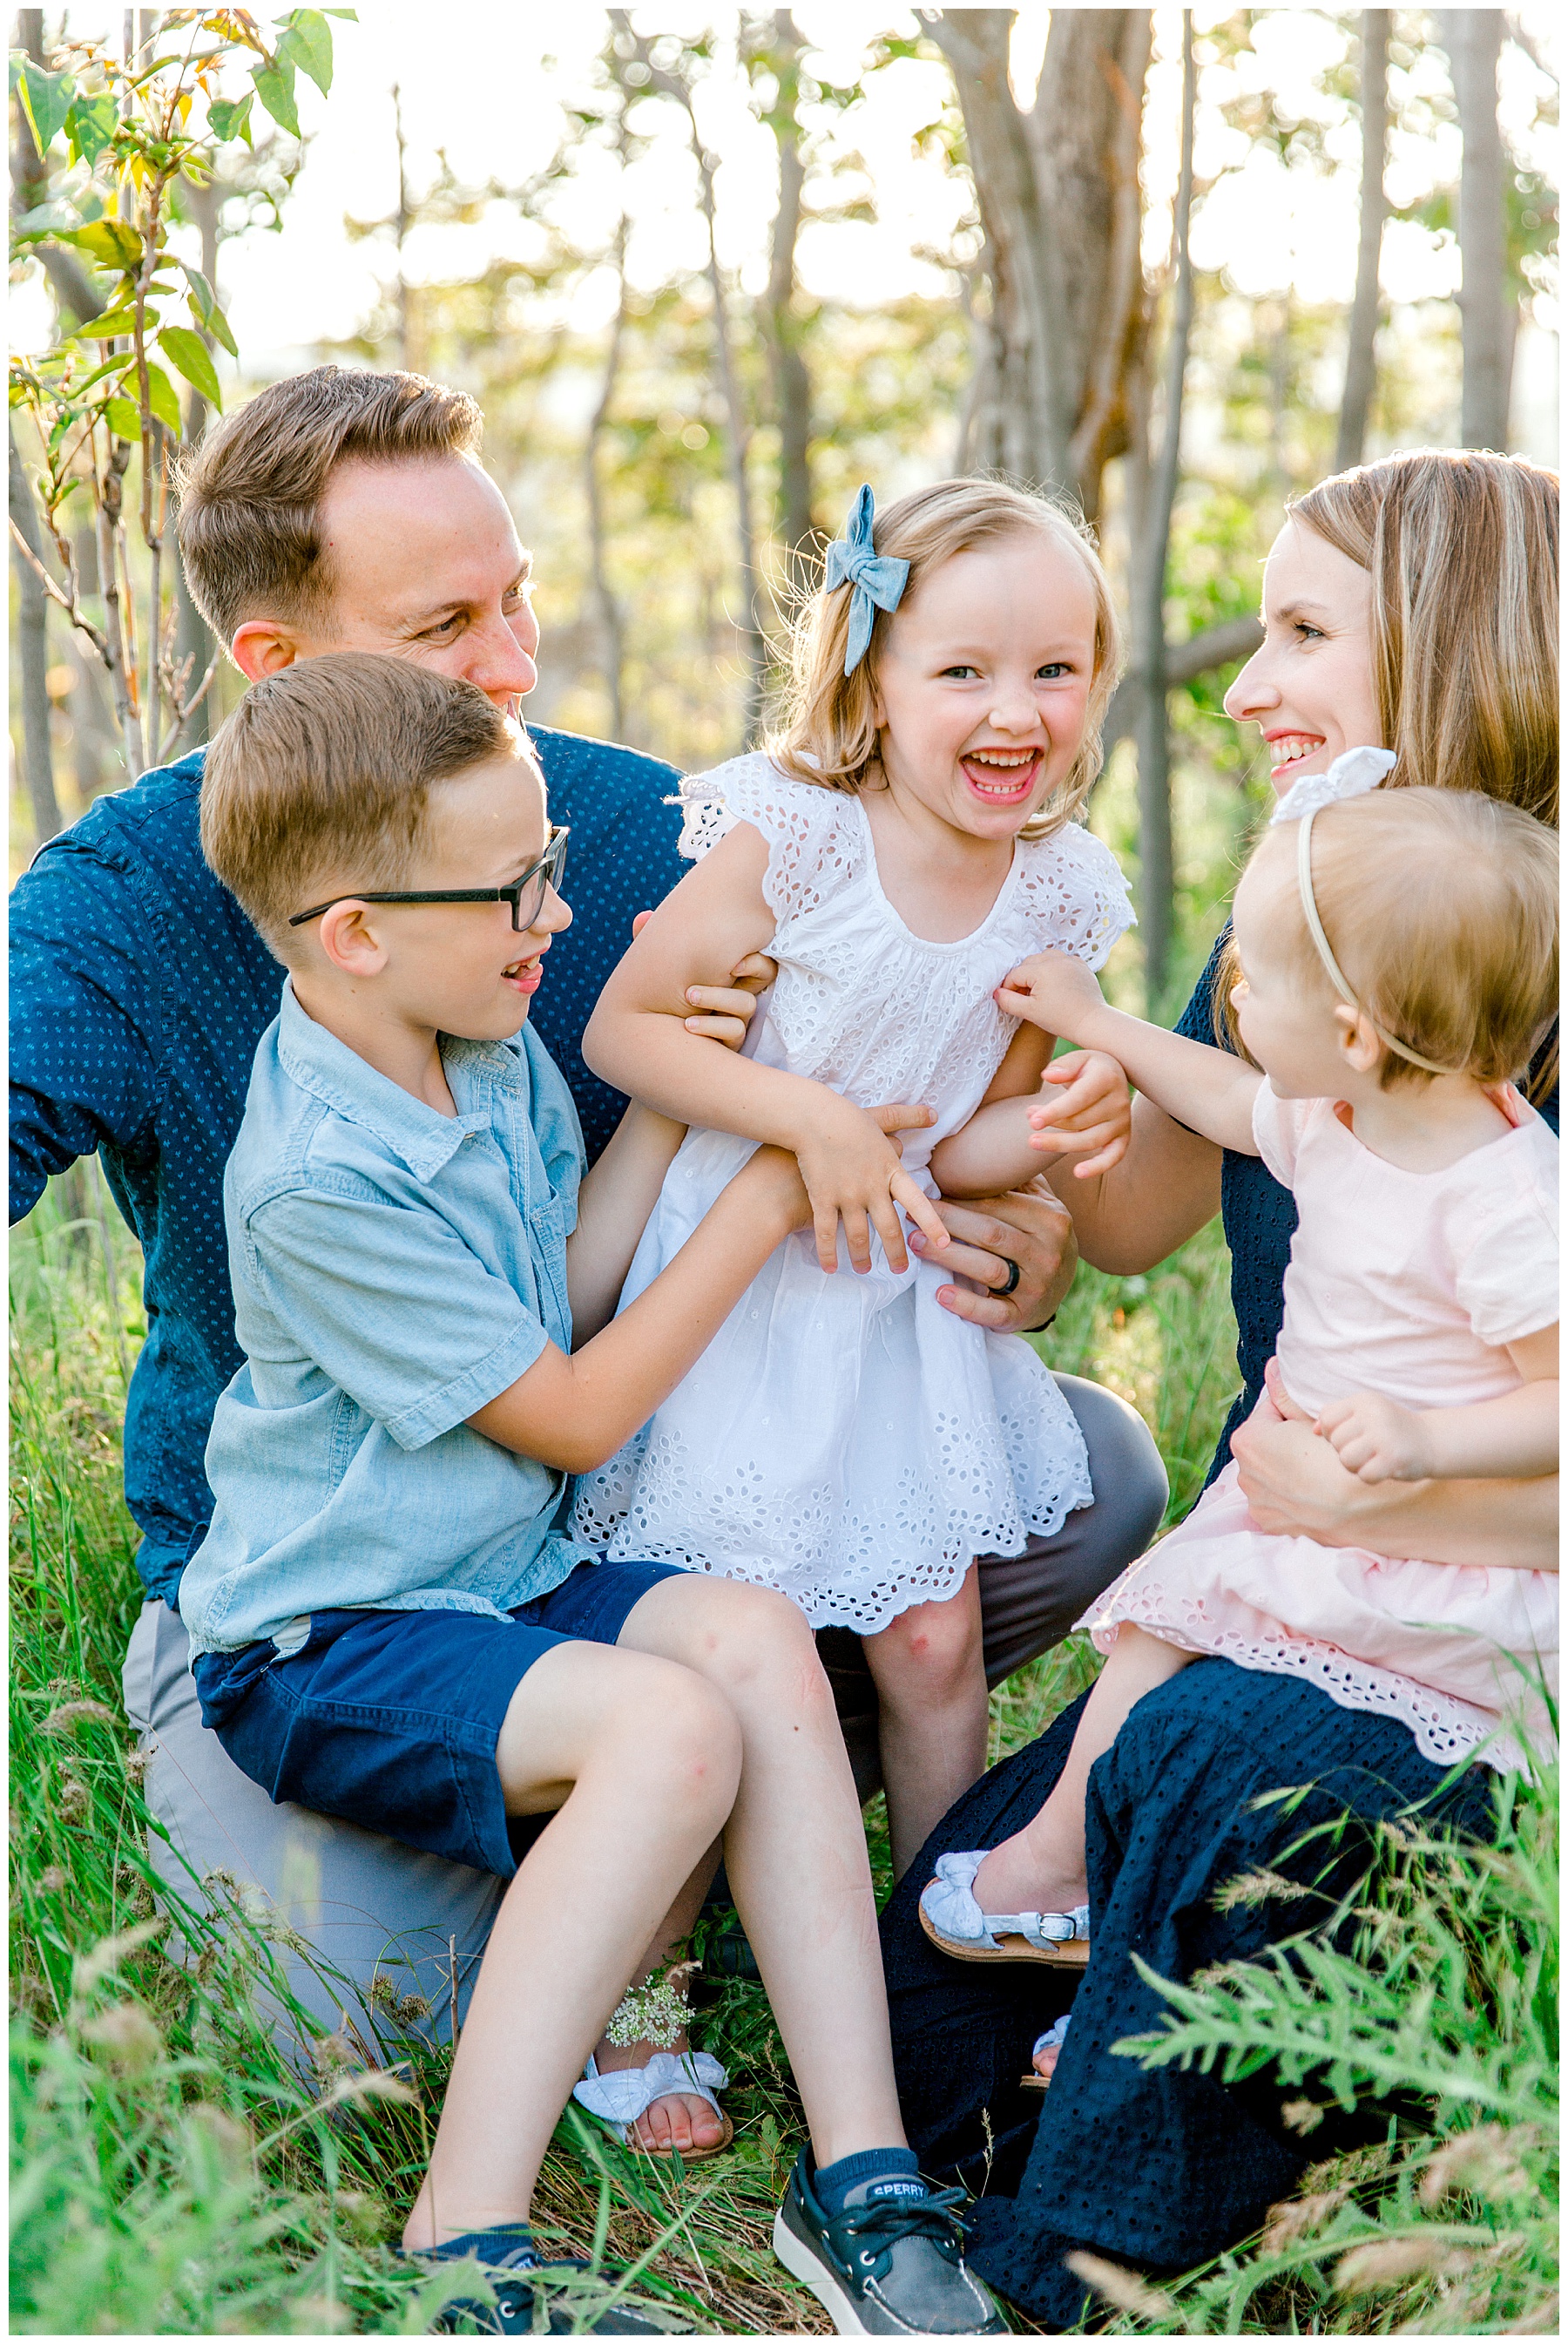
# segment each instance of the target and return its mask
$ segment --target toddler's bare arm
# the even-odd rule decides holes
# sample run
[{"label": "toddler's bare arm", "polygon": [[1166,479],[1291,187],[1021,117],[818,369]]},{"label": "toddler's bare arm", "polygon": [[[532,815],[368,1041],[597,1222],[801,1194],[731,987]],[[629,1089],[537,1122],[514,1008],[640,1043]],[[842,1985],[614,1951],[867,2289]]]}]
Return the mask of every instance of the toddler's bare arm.
[{"label": "toddler's bare arm", "polygon": [[1365,1481],[1492,1479],[1533,1480],[1555,1473],[1558,1461],[1558,1328],[1554,1325],[1507,1347],[1524,1380],[1516,1391],[1490,1401],[1462,1407],[1413,1411],[1377,1393],[1357,1393],[1332,1402],[1321,1411],[1316,1426],[1348,1470]]}]

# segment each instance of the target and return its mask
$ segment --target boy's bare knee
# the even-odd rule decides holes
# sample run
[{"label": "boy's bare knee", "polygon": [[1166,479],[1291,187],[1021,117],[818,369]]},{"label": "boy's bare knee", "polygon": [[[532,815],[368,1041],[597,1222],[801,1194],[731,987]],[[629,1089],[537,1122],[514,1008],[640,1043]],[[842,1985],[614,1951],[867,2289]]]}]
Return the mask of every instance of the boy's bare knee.
[{"label": "boy's bare knee", "polygon": [[678,1641],[683,1660],[729,1691],[743,1690],[763,1678],[807,1683],[821,1677],[812,1632],[797,1606],[788,1598],[769,1589],[715,1579],[695,1581],[695,1575],[685,1583],[692,1591],[680,1604]]}]

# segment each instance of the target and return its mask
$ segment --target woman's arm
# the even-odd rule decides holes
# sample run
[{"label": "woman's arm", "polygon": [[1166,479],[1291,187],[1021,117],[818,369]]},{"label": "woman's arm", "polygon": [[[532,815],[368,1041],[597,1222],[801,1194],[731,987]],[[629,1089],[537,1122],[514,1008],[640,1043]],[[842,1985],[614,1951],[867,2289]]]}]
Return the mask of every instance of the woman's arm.
[{"label": "woman's arm", "polygon": [[1557,1467],[1559,1433],[1558,1327],[1553,1324],[1506,1347],[1523,1380],[1518,1389],[1488,1401],[1460,1407],[1412,1410],[1378,1393],[1357,1392],[1328,1403],[1318,1415],[1317,1427],[1348,1470],[1367,1482],[1492,1478],[1533,1479],[1551,1474]]},{"label": "woman's arm", "polygon": [[1303,1414],[1285,1420],[1266,1398],[1231,1440],[1241,1487],[1258,1527],[1271,1534],[1305,1536],[1333,1547],[1362,1547],[1391,1559],[1555,1571],[1558,1568],[1558,1490],[1556,1475],[1517,1480],[1455,1480],[1369,1484],[1349,1471]]}]

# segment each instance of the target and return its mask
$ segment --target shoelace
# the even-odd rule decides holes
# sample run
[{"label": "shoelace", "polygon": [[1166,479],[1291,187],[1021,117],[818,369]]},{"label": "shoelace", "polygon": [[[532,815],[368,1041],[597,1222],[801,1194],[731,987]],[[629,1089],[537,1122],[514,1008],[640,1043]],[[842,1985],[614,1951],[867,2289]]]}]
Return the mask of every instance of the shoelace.
[{"label": "shoelace", "polygon": [[962,2246],[962,2227],[952,2209],[967,2201],[968,2193],[960,2187],[929,2193],[920,2198],[899,2198],[876,2200],[865,2205],[845,2208],[833,2225],[853,2241],[877,2233],[886,2237],[889,2242],[904,2236],[926,2236],[940,2245]]}]

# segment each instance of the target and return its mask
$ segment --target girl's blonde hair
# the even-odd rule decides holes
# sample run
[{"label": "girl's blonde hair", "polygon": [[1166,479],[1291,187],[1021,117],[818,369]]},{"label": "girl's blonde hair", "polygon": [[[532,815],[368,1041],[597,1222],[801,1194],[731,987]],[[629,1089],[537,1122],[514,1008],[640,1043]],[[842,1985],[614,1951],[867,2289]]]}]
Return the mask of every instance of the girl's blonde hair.
[{"label": "girl's blonde hair", "polygon": [[[1382,1031],[1439,1066],[1494,1084],[1521,1075],[1555,1012],[1558,977],[1558,841],[1556,833],[1521,808],[1471,790],[1385,786],[1367,795],[1328,804],[1314,816],[1311,843],[1312,894],[1330,948],[1363,1013]],[[1256,852],[1278,863],[1284,902],[1280,910],[1292,973],[1332,1002],[1338,998],[1307,926],[1295,874],[1299,829],[1293,822],[1269,830]],[[1428,1084],[1432,1075],[1389,1051],[1379,1072],[1381,1088]]]},{"label": "girl's blonde hair", "polygon": [[[1021,832],[1026,838],[1050,834],[1074,815],[1085,802],[1101,763],[1101,733],[1121,663],[1121,635],[1106,576],[1086,523],[1049,499],[993,479],[967,478],[946,480],[899,499],[874,518],[874,551],[910,564],[901,604],[907,608],[930,573],[954,555],[1000,539],[1032,531],[1071,551],[1090,582],[1095,603],[1094,659],[1083,738],[1065,782]],[[851,593],[846,587],[829,593],[819,588],[801,610],[793,632],[791,684],[781,727],[765,744],[773,762],[794,779],[851,793],[859,791],[879,757],[879,735],[872,716],[875,679],[890,615],[877,609],[869,652],[849,677],[844,671]]]},{"label": "girl's blonde hair", "polygon": [[[1372,669],[1385,745],[1398,757],[1383,791],[1415,785],[1486,794],[1555,825],[1558,818],[1558,476],[1523,460],[1484,452],[1426,450],[1400,454],[1333,476],[1289,503],[1287,514],[1371,573]],[[1229,947],[1216,973],[1213,1015],[1220,1042],[1241,1048],[1228,998],[1237,970]],[[1541,1095],[1555,1081],[1555,1052],[1532,1088]]]}]

